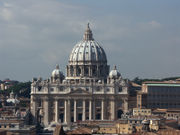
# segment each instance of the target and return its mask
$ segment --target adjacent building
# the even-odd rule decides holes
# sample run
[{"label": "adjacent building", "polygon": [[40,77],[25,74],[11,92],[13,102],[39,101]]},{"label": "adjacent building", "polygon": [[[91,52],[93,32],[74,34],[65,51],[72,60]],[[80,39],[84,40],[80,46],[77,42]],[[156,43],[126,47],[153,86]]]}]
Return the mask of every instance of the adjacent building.
[{"label": "adjacent building", "polygon": [[180,81],[176,80],[178,81],[165,81],[161,82],[155,81],[157,82],[152,81],[148,82],[144,82],[142,85],[142,91],[140,91],[137,95],[137,107],[155,108],[169,109],[170,108],[180,108]]}]

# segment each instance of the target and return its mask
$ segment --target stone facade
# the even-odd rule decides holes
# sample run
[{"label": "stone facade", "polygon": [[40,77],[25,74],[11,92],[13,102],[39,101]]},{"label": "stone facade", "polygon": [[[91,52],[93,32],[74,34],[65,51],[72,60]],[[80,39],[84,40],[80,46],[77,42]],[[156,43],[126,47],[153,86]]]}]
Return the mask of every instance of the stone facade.
[{"label": "stone facade", "polygon": [[128,83],[122,79],[121,74],[117,71],[116,67],[109,73],[109,65],[107,65],[106,55],[103,49],[93,38],[92,32],[88,25],[84,35],[84,39],[73,48],[66,70],[67,74],[65,78],[63,74],[59,69],[58,64],[52,74],[51,78],[46,80],[38,79],[34,78],[32,82],[31,89],[31,112],[34,117],[35,122],[39,122],[46,127],[52,122],[61,123],[69,125],[74,122],[90,120],[115,120],[121,117],[121,113],[126,113],[128,110]]}]

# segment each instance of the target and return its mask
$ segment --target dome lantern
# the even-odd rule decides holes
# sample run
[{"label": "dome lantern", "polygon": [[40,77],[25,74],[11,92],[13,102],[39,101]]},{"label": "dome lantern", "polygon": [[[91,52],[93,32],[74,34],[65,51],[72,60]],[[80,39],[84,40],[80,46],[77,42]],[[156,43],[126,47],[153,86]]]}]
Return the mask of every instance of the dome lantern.
[{"label": "dome lantern", "polygon": [[59,65],[57,63],[56,67],[57,71],[59,69]]},{"label": "dome lantern", "polygon": [[94,40],[93,37],[92,31],[91,30],[89,26],[89,22],[87,25],[87,28],[84,34],[84,39],[85,41],[89,41]]}]

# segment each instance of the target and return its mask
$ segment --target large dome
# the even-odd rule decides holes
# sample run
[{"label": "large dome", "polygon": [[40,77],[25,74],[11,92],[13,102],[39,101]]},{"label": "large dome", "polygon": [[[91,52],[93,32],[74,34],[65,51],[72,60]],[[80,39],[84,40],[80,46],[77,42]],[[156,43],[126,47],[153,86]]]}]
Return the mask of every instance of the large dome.
[{"label": "large dome", "polygon": [[89,81],[93,79],[96,81],[106,79],[107,75],[108,77],[109,69],[109,65],[107,65],[107,60],[105,52],[103,48],[94,40],[92,32],[88,23],[87,27],[86,31],[85,31],[83,40],[76,44],[73,49],[70,55],[69,62],[66,68],[67,72],[66,71],[67,74],[66,79],[72,80],[77,79],[77,80],[81,79],[86,79],[86,82],[89,78]]},{"label": "large dome", "polygon": [[86,30],[84,35],[84,39],[75,45],[70,55],[69,62],[73,63],[76,62],[74,63],[83,62],[96,62],[101,63],[101,62],[105,63],[107,62],[106,55],[104,50],[99,44],[99,43],[94,40],[93,37],[91,29],[89,27],[89,23],[87,26],[87,30]]}]

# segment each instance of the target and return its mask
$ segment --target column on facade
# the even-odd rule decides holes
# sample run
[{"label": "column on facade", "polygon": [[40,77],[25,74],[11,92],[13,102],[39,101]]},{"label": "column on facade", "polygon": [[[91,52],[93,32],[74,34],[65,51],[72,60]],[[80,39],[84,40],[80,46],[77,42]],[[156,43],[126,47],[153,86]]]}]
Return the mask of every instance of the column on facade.
[{"label": "column on facade", "polygon": [[67,123],[67,100],[64,100],[64,123]]},{"label": "column on facade", "polygon": [[127,112],[128,110],[128,103],[127,99],[125,99],[123,100],[124,112]]},{"label": "column on facade", "polygon": [[56,98],[55,103],[55,122],[59,122],[59,102]]},{"label": "column on facade", "polygon": [[93,100],[93,120],[97,119],[95,117],[96,109],[95,104],[95,100]]},{"label": "column on facade", "polygon": [[65,100],[64,103],[64,110],[65,108],[64,113],[64,123],[70,123],[71,116],[70,113],[70,100]]},{"label": "column on facade", "polygon": [[77,118],[77,111],[76,108],[77,110],[76,104],[76,100],[74,100],[74,122],[76,122]]},{"label": "column on facade", "polygon": [[71,113],[70,100],[68,100],[67,105],[67,123],[70,123],[71,121]]},{"label": "column on facade", "polygon": [[50,99],[46,98],[44,100],[44,125],[47,126],[49,125],[49,110],[50,112],[49,107],[49,100]]},{"label": "column on facade", "polygon": [[82,121],[85,121],[86,119],[86,107],[85,103],[86,103],[84,99],[83,101],[83,110],[82,117]]},{"label": "column on facade", "polygon": [[101,120],[104,120],[104,100],[102,100],[101,103]]},{"label": "column on facade", "polygon": [[111,120],[115,120],[115,101],[113,100],[109,101],[111,102]]},{"label": "column on facade", "polygon": [[89,120],[93,119],[92,118],[92,102],[93,101],[89,100]]}]

